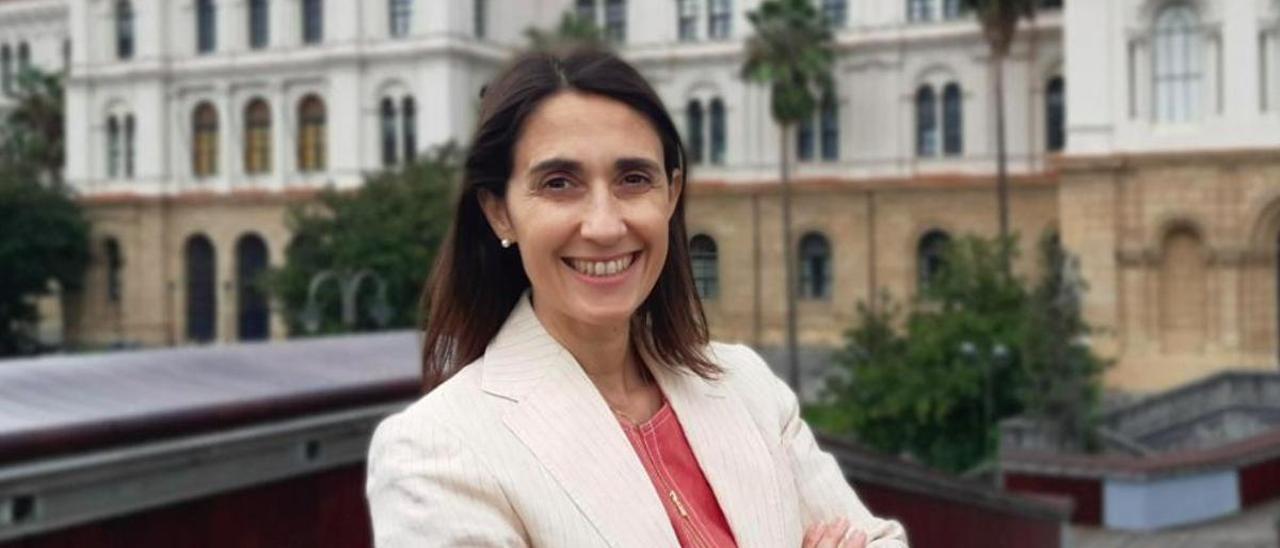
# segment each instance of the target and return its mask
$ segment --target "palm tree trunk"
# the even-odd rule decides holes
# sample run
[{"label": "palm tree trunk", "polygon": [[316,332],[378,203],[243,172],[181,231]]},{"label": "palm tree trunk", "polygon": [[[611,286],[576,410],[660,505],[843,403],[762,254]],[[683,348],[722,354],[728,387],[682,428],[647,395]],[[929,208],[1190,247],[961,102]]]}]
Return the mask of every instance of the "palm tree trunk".
[{"label": "palm tree trunk", "polygon": [[784,265],[784,282],[786,294],[786,338],[788,371],[791,388],[800,397],[801,382],[797,348],[796,303],[796,265],[792,234],[792,222],[789,153],[789,124],[783,124],[780,131],[781,183]]},{"label": "palm tree trunk", "polygon": [[1005,124],[1004,71],[1004,57],[1000,55],[993,55],[992,59],[994,72],[995,88],[997,163],[997,186],[999,221],[1000,253],[1001,265],[1006,274],[1011,273],[1010,260],[1008,252],[1010,231],[1009,226],[1009,219],[1007,157],[1007,150]]}]

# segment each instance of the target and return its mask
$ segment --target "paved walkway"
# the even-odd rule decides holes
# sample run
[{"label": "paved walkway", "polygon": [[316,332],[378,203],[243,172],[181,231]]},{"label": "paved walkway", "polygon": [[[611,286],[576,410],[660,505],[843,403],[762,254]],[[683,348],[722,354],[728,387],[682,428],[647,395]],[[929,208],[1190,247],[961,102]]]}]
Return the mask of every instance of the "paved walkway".
[{"label": "paved walkway", "polygon": [[1071,526],[1072,548],[1278,548],[1276,520],[1280,515],[1280,499],[1251,509],[1246,512],[1221,519],[1192,526],[1149,533],[1134,533],[1079,526]]}]

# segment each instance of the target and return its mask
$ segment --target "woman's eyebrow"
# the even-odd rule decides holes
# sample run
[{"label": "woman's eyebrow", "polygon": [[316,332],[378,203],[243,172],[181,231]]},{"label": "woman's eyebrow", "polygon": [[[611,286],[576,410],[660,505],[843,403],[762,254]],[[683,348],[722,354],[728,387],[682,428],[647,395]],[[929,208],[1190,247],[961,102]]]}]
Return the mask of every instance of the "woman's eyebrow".
[{"label": "woman's eyebrow", "polygon": [[657,162],[646,158],[632,157],[630,158],[621,158],[615,161],[615,171],[620,172],[635,170],[640,170],[661,173],[661,168]]},{"label": "woman's eyebrow", "polygon": [[[553,157],[539,162],[529,169],[528,174],[533,175],[555,171],[564,171],[574,173],[581,173],[584,169],[582,163],[578,161],[559,157]],[[614,168],[616,172],[636,170],[642,170],[654,172],[661,172],[661,166],[656,162],[650,159],[641,157],[626,157],[617,159],[614,163]]]},{"label": "woman's eyebrow", "polygon": [[582,163],[577,161],[558,157],[554,157],[539,162],[529,169],[528,173],[531,175],[554,171],[567,171],[577,173],[582,171]]}]

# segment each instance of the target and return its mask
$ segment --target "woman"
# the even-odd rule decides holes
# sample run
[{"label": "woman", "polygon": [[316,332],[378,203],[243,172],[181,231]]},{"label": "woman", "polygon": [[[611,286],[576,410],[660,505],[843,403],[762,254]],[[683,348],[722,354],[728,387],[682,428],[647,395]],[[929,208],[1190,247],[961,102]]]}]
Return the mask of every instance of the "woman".
[{"label": "woman", "polygon": [[382,548],[420,546],[706,546],[905,547],[905,533],[897,523],[872,517],[845,481],[833,458],[820,450],[798,413],[796,397],[749,347],[708,342],[706,322],[692,282],[682,201],[689,170],[678,133],[654,91],[634,69],[611,54],[579,49],[565,54],[529,54],[520,58],[482,91],[480,122],[468,155],[455,217],[424,298],[426,324],[423,357],[426,397],[379,424],[371,443],[367,487],[376,545]]}]

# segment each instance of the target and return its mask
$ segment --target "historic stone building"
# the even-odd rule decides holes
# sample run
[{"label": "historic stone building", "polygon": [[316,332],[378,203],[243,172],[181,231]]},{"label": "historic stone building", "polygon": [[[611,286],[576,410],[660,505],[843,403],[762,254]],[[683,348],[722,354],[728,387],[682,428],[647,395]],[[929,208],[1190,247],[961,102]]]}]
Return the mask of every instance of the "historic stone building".
[{"label": "historic stone building", "polygon": [[[282,211],[324,184],[354,188],[364,176],[435,143],[469,138],[479,86],[523,43],[526,25],[550,26],[568,9],[593,19],[654,84],[681,128],[694,159],[689,216],[698,282],[717,338],[745,341],[773,353],[783,342],[782,246],[778,194],[779,132],[769,116],[766,90],[737,79],[754,0],[504,0],[359,2],[340,0],[8,0],[0,11],[27,5],[56,6],[67,32],[69,52],[67,177],[91,207],[96,258],[87,289],[68,303],[68,337],[81,344],[225,342],[286,335],[277,312],[244,281],[282,259],[289,236]],[[1005,76],[1014,229],[1023,236],[1019,272],[1032,274],[1035,238],[1054,229],[1080,259],[1088,284],[1087,315],[1098,326],[1095,347],[1119,361],[1107,376],[1112,387],[1142,391],[1162,388],[1227,367],[1275,368],[1277,361],[1277,255],[1280,245],[1280,2],[1273,0],[1049,0],[1015,45]],[[814,0],[833,27],[838,51],[835,92],[795,137],[795,238],[800,264],[800,338],[810,358],[833,346],[856,316],[856,305],[883,290],[908,301],[936,265],[938,245],[959,234],[996,232],[994,94],[987,49],[977,25],[953,0]]]}]

